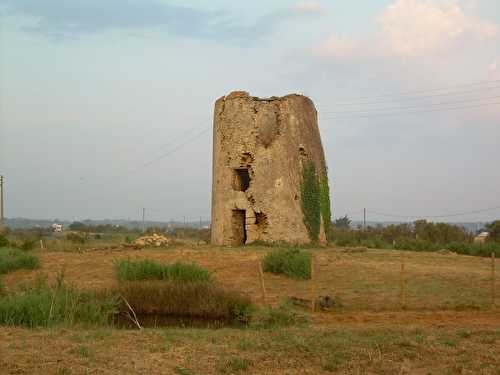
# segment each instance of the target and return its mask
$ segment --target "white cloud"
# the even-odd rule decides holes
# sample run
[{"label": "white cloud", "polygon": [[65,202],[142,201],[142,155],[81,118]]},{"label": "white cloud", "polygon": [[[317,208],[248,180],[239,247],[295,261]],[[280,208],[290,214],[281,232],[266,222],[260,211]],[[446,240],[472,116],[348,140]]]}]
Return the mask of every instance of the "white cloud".
[{"label": "white cloud", "polygon": [[331,57],[342,60],[354,58],[359,57],[362,53],[362,41],[352,38],[336,34],[332,34],[322,45],[320,48],[316,49],[317,55],[324,57]]},{"label": "white cloud", "polygon": [[498,59],[496,60],[495,60],[489,65],[488,70],[489,76],[494,80],[500,79],[500,60]]},{"label": "white cloud", "polygon": [[489,67],[489,71],[492,73],[494,73],[498,71],[498,63],[496,60],[492,62]]},{"label": "white cloud", "polygon": [[320,2],[312,0],[307,0],[305,1],[301,1],[295,4],[294,4],[292,8],[295,13],[302,14],[316,14],[323,15],[327,13],[326,8],[324,8],[322,4]]},{"label": "white cloud", "polygon": [[423,0],[398,0],[390,6],[378,17],[378,23],[381,29],[378,36],[381,42],[387,43],[386,47],[387,51],[400,56],[420,56],[451,48],[465,38],[472,38],[479,41],[497,36],[498,26],[487,21],[482,20],[472,16],[467,16],[457,1],[448,1],[440,3],[435,1]]},{"label": "white cloud", "polygon": [[397,0],[376,17],[377,30],[363,38],[353,39],[339,36],[333,33],[315,50],[319,55],[337,58],[350,58],[358,56],[370,57],[374,56],[389,57],[421,57],[444,52],[463,47],[467,44],[476,44],[500,36],[500,26],[467,13],[457,0],[444,0],[440,1],[422,0]]}]

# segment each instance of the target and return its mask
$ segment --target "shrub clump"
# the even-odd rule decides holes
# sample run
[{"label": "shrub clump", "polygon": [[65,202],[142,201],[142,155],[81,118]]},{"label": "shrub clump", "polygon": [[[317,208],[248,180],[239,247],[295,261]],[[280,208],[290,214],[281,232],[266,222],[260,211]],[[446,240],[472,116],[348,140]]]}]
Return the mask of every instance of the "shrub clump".
[{"label": "shrub clump", "polygon": [[134,261],[128,259],[119,261],[115,263],[115,268],[118,280],[122,282],[125,281],[152,280],[165,280],[187,282],[207,282],[211,281],[211,276],[208,270],[195,264],[187,264],[178,262],[167,265],[148,260]]},{"label": "shrub clump", "polygon": [[70,241],[74,244],[84,244],[86,241],[86,237],[83,236],[83,235],[76,233],[69,233],[66,235],[66,239]]},{"label": "shrub clump", "polygon": [[81,292],[67,286],[61,278],[55,287],[48,286],[44,278],[38,278],[34,285],[24,286],[21,290],[14,293],[6,294],[0,297],[0,325],[23,326],[31,328],[40,327],[49,327],[58,325],[73,326],[77,324],[92,325],[107,325],[117,310],[117,297],[110,294],[104,296],[89,292]]},{"label": "shrub clump", "polygon": [[9,242],[6,236],[0,233],[0,248],[9,246]]},{"label": "shrub clump", "polygon": [[[128,303],[137,315],[153,315],[179,317],[187,317],[209,319],[217,319],[231,321],[248,322],[253,310],[250,299],[236,292],[224,289],[214,283],[204,282],[193,282],[181,283],[174,281],[158,281],[138,282],[134,281],[121,284],[119,288],[119,293]],[[119,310],[127,311],[128,307],[124,303]]]},{"label": "shrub clump", "polygon": [[0,248],[0,274],[3,274],[14,271],[18,269],[35,269],[39,267],[40,263],[38,258],[32,255],[27,254],[22,251],[18,249],[4,248]]},{"label": "shrub clump", "polygon": [[285,327],[303,323],[307,323],[308,319],[304,316],[297,313],[293,310],[290,304],[286,303],[276,308],[268,307],[259,311],[256,315],[251,325],[256,328],[262,328],[266,329],[275,328]]},{"label": "shrub clump", "polygon": [[265,272],[277,274],[283,274],[289,277],[297,279],[310,279],[311,255],[299,249],[289,249],[285,250],[281,249],[270,252],[263,258],[263,268]]},{"label": "shrub clump", "polygon": [[25,239],[20,246],[20,249],[24,251],[30,251],[34,249],[36,241],[31,239]]}]

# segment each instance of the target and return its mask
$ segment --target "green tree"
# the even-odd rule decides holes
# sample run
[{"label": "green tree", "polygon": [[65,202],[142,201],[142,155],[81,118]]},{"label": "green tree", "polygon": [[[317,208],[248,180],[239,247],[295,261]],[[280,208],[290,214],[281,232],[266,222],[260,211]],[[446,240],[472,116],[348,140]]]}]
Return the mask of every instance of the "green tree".
[{"label": "green tree", "polygon": [[500,220],[496,220],[491,223],[486,225],[486,228],[487,230],[490,234],[490,238],[491,240],[500,242]]},{"label": "green tree", "polygon": [[346,215],[342,217],[335,220],[334,225],[335,228],[340,229],[350,229],[351,222],[352,222],[348,215]]},{"label": "green tree", "polygon": [[84,223],[76,221],[69,225],[69,229],[75,231],[83,231],[87,230],[87,226]]},{"label": "green tree", "polygon": [[436,223],[428,222],[425,220],[419,220],[414,222],[415,232],[418,239],[440,244],[444,244],[450,242],[468,242],[472,237],[462,228],[455,225],[444,223]]}]

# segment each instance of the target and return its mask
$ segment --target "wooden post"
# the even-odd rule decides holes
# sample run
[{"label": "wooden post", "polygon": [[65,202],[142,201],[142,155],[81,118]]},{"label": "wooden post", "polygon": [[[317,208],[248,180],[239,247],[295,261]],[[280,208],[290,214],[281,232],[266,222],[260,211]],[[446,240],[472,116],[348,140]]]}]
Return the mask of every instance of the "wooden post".
[{"label": "wooden post", "polygon": [[405,257],[403,253],[401,253],[401,258],[400,279],[400,302],[402,310],[406,309],[406,288],[405,267]]},{"label": "wooden post", "polygon": [[44,250],[44,246],[43,241],[44,240],[40,239],[40,246],[41,250]]},{"label": "wooden post", "polygon": [[261,288],[262,300],[265,306],[267,306],[267,296],[264,281],[264,277],[262,267],[261,260],[258,260],[258,264],[259,276]]},{"label": "wooden post", "polygon": [[4,229],[5,224],[4,221],[4,198],[3,193],[4,177],[2,176],[0,176],[0,234]]},{"label": "wooden post", "polygon": [[311,304],[311,312],[313,313],[315,312],[316,294],[316,282],[315,277],[316,279],[315,270],[315,258],[312,254],[311,256],[310,269],[310,284]]},{"label": "wooden post", "polygon": [[491,305],[492,309],[495,309],[496,305],[495,298],[495,292],[496,294],[495,287],[495,254],[493,251],[491,254]]}]

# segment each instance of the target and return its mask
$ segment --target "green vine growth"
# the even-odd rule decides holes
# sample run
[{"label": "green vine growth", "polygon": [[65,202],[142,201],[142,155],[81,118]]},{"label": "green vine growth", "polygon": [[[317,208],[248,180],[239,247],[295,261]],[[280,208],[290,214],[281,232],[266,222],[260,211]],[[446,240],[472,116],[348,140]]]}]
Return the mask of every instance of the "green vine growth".
[{"label": "green vine growth", "polygon": [[308,232],[309,237],[312,242],[317,242],[319,237],[321,222],[322,219],[327,240],[331,239],[330,238],[331,214],[328,179],[326,170],[322,177],[318,177],[315,165],[313,161],[308,161],[304,166],[301,187],[300,185],[301,195],[301,199],[302,209],[304,216],[303,220]]},{"label": "green vine growth", "polygon": [[316,168],[313,160],[304,165],[302,182],[301,187],[301,198],[302,208],[304,216],[303,220],[308,232],[311,241],[316,242],[318,241],[320,226],[320,188],[318,179],[316,173]]},{"label": "green vine growth", "polygon": [[327,241],[329,242],[331,239],[331,204],[329,190],[328,177],[325,171],[325,175],[321,178],[319,182],[320,192],[320,207],[321,217],[323,221],[323,225]]}]

